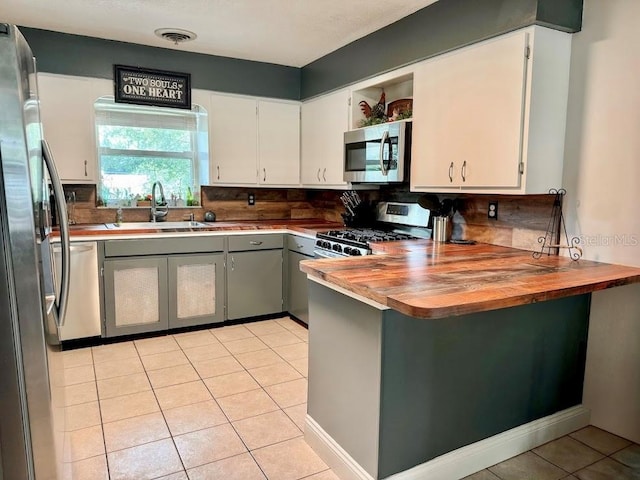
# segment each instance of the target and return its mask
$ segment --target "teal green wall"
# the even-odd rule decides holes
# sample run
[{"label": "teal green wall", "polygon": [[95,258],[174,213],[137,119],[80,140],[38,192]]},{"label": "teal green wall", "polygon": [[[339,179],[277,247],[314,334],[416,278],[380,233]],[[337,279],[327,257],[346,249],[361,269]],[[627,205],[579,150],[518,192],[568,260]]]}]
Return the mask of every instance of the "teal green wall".
[{"label": "teal green wall", "polygon": [[303,67],[301,82],[301,98],[305,99],[393,69],[520,28],[538,24],[569,32],[579,31],[581,27],[582,11],[582,0],[441,0],[369,35],[351,43]]},{"label": "teal green wall", "polygon": [[300,69],[273,64],[201,54],[115,41],[28,28],[20,27],[21,31],[29,43],[38,62],[38,70],[51,73],[113,79],[113,64],[119,64],[187,73],[191,74],[192,88],[268,97],[290,99],[300,99]]},{"label": "teal green wall", "polygon": [[113,64],[120,64],[191,73],[193,88],[286,99],[305,99],[432,56],[520,28],[536,24],[571,32],[580,31],[582,18],[582,0],[441,0],[415,13],[349,44],[301,68],[194,53],[21,27],[38,60],[39,70],[45,72],[112,79]]}]

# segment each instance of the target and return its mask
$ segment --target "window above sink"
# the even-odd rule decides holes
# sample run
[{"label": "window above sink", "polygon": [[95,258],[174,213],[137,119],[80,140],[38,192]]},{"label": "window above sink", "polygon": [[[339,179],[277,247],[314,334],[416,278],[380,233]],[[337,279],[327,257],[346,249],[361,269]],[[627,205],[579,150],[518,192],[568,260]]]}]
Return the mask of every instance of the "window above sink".
[{"label": "window above sink", "polygon": [[121,207],[136,206],[136,198],[144,198],[150,193],[153,182],[159,179],[165,187],[168,202],[170,206],[187,206],[187,197],[199,191],[199,186],[208,180],[208,116],[205,109],[195,104],[191,110],[154,107],[115,103],[112,97],[102,97],[94,103],[99,177],[98,195],[104,206]]}]

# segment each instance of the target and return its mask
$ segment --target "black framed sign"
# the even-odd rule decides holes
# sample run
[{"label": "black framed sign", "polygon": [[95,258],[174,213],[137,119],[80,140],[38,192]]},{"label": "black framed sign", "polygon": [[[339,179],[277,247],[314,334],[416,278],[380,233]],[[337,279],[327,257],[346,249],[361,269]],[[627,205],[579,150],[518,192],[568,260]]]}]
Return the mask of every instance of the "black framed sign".
[{"label": "black framed sign", "polygon": [[124,103],[191,109],[191,97],[190,74],[164,71],[119,65],[114,66],[115,102]]}]

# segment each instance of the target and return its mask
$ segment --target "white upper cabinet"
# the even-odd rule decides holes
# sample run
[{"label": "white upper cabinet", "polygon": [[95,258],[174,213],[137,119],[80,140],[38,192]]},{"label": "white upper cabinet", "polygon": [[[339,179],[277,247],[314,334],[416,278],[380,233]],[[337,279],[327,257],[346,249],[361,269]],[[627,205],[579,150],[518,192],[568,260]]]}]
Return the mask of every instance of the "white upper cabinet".
[{"label": "white upper cabinet", "polygon": [[541,27],[532,27],[437,57],[417,65],[414,76],[413,135],[411,177],[411,190],[416,191],[441,192],[454,191],[515,194],[545,193],[551,188],[561,188],[570,52],[570,35]]},{"label": "white upper cabinet", "polygon": [[343,180],[344,161],[343,156],[344,132],[349,129],[349,91],[345,89],[302,103],[301,138],[301,179],[303,186],[313,187],[340,188],[348,187],[348,183]]},{"label": "white upper cabinet", "polygon": [[248,97],[218,94],[212,94],[210,100],[209,122],[210,154],[210,175],[213,184],[236,185],[299,185],[300,145],[300,121],[299,104],[295,102],[284,102],[265,100]]},{"label": "white upper cabinet", "polygon": [[258,105],[258,178],[259,184],[272,185],[299,185],[300,181],[300,104],[259,100]]},{"label": "white upper cabinet", "polygon": [[65,183],[96,183],[98,178],[94,112],[94,103],[100,96],[113,94],[112,81],[97,79],[40,73],[38,77],[38,85],[44,137],[50,145],[60,178]]},{"label": "white upper cabinet", "polygon": [[210,158],[210,175],[213,184],[257,184],[257,131],[258,127],[256,105],[256,100],[252,98],[217,94],[211,94],[210,109],[208,117],[209,124]]}]

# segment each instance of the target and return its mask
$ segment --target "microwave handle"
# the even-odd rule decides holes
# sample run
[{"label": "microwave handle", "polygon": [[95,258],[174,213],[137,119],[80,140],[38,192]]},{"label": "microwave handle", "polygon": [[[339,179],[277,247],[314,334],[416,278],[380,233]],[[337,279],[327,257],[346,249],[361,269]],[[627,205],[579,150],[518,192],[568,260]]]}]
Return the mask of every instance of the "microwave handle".
[{"label": "microwave handle", "polygon": [[384,147],[385,143],[389,138],[389,134],[388,130],[385,130],[382,136],[380,144],[380,160],[381,172],[383,176],[387,176],[388,172],[389,171],[385,168],[384,161]]}]

